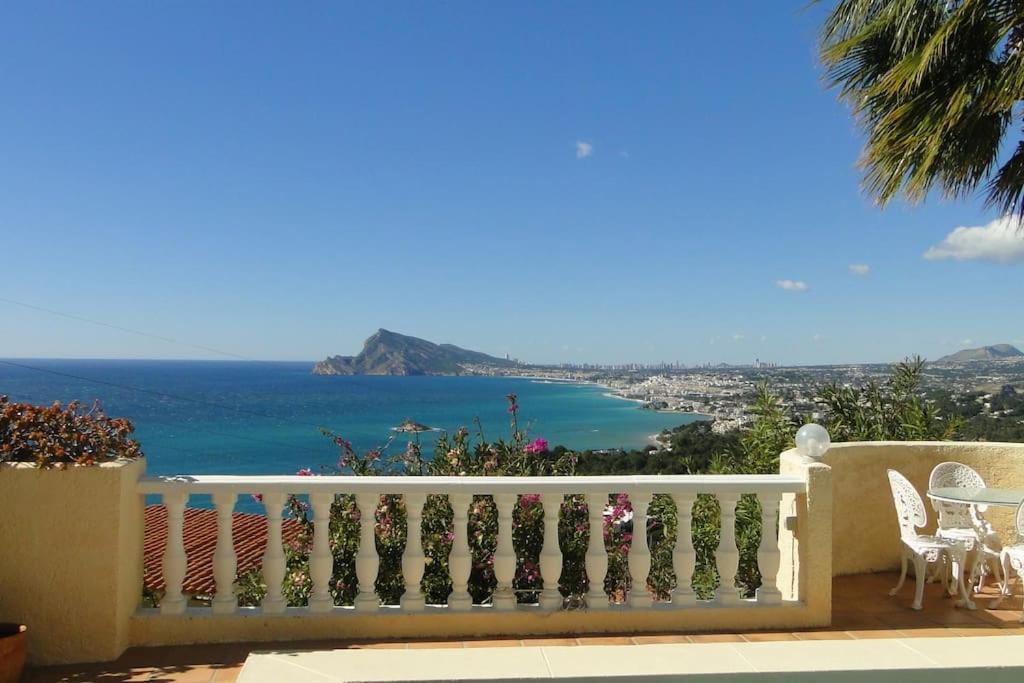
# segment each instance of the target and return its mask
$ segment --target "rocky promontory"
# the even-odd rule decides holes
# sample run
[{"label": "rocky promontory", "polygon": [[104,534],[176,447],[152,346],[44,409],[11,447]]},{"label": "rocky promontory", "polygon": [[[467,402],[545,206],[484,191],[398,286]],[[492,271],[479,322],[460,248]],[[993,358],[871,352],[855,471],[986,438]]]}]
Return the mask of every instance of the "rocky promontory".
[{"label": "rocky promontory", "polygon": [[516,362],[475,351],[468,350],[449,344],[440,344],[383,329],[379,330],[365,341],[362,351],[356,356],[332,356],[315,364],[312,371],[316,375],[457,375],[468,374],[467,368],[505,368],[515,366]]}]

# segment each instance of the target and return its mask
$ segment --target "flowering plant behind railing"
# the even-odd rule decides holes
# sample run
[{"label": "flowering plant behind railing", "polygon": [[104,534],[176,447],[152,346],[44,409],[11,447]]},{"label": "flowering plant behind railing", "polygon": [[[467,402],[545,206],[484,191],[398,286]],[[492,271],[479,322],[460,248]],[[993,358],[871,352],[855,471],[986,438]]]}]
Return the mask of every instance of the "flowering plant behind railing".
[{"label": "flowering plant behind railing", "polygon": [[[359,476],[386,474],[453,476],[566,476],[574,474],[576,457],[572,452],[552,453],[545,439],[529,439],[519,424],[519,405],[516,395],[507,396],[512,439],[488,443],[477,419],[478,440],[472,444],[469,429],[461,428],[452,436],[442,433],[434,445],[434,459],[424,460],[418,439],[410,440],[402,454],[386,459],[384,447],[359,455],[346,439],[325,431],[342,452],[336,469],[325,474],[350,472]],[[443,604],[452,590],[448,564],[454,538],[453,513],[447,494],[428,495],[422,514],[421,541],[426,564],[421,587],[429,604]],[[384,604],[397,604],[404,590],[401,562],[407,540],[407,513],[401,496],[382,495],[374,511],[376,548],[381,563],[375,587]],[[520,602],[534,602],[543,587],[539,559],[543,544],[543,505],[539,495],[519,495],[513,514],[513,546],[516,552],[516,568],[513,586]],[[352,495],[338,495],[331,508],[330,542],[335,559],[331,590],[336,604],[351,605],[358,590],[355,564],[359,541],[359,525],[363,515]],[[488,603],[496,585],[493,566],[498,532],[497,512],[492,496],[473,496],[468,515],[469,544],[473,563],[468,587],[475,603]],[[575,603],[588,588],[583,559],[589,542],[588,510],[582,496],[565,496],[560,511],[559,542],[564,558],[560,590]],[[286,548],[287,568],[284,591],[290,605],[307,603],[311,586],[308,573],[313,527],[307,503],[294,495],[288,501],[287,514],[301,523],[301,532],[291,547]],[[605,587],[621,597],[626,589],[626,555],[632,538],[621,521],[629,502],[621,495],[602,531],[612,559]],[[265,589],[257,572],[238,578],[241,604],[258,604]]]},{"label": "flowering plant behind railing", "polygon": [[81,404],[75,400],[64,407],[57,402],[47,407],[9,401],[8,396],[0,396],[0,462],[29,462],[45,468],[59,468],[71,465],[94,465],[123,458],[134,459],[144,456],[139,443],[130,437],[135,429],[128,419],[107,417],[98,401],[87,411],[80,410]]},{"label": "flowering plant behind railing", "polygon": [[[512,439],[487,442],[477,419],[478,438],[472,443],[469,430],[461,427],[454,435],[441,434],[434,444],[434,459],[424,459],[417,435],[398,456],[386,457],[386,446],[360,456],[346,439],[325,431],[341,451],[337,467],[322,474],[474,476],[567,476],[575,474],[576,454],[560,449],[551,452],[545,439],[530,440],[519,425],[517,396],[508,395]],[[535,603],[546,578],[556,582],[568,608],[581,606],[591,578],[586,575],[585,556],[590,537],[587,503],[582,495],[564,495],[559,510],[559,542],[563,563],[560,577],[542,577],[540,570],[544,513],[542,497],[534,494],[519,495],[513,512],[513,544],[516,566],[513,584],[519,603]],[[330,514],[330,544],[334,558],[331,591],[336,605],[352,605],[359,588],[355,567],[359,544],[359,526],[364,514],[371,514],[375,524],[375,542],[380,564],[374,588],[384,604],[398,604],[405,589],[401,566],[407,540],[407,512],[401,495],[381,495],[373,511],[360,511],[353,495],[336,495]],[[426,560],[420,587],[428,604],[444,604],[452,590],[448,564],[454,538],[453,513],[447,494],[427,495],[419,540]],[[607,575],[596,578],[614,602],[623,602],[630,588],[628,557],[634,534],[632,503],[622,492],[604,501],[602,536],[608,556]],[[475,604],[489,603],[496,585],[493,565],[498,533],[497,511],[492,496],[473,496],[466,525],[472,561],[469,590]],[[647,533],[652,565],[646,586],[658,600],[667,600],[677,581],[671,556],[677,535],[676,508],[668,495],[654,495],[648,511]],[[287,571],[283,589],[290,606],[306,605],[310,594],[309,561],[314,531],[307,502],[294,495],[287,502],[287,514],[300,523],[301,530],[295,541],[285,549]],[[691,581],[699,597],[711,598],[718,580],[713,558],[719,535],[719,509],[714,497],[701,495],[693,511],[693,541],[698,563]],[[740,503],[737,528],[741,560],[738,585],[748,596],[760,583],[755,557],[760,533],[759,509],[755,500]],[[259,569],[238,577],[240,605],[257,605],[266,592]],[[314,476],[308,468],[298,474]]]}]

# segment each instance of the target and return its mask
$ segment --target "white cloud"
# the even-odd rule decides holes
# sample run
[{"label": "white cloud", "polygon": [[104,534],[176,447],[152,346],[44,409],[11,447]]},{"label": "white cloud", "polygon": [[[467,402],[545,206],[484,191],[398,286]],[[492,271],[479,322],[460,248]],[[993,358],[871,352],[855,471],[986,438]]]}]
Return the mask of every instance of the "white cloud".
[{"label": "white cloud", "polygon": [[922,257],[929,260],[986,261],[1004,264],[1024,263],[1024,226],[1020,219],[1010,216],[1004,216],[983,226],[965,227],[958,227],[951,232],[938,244],[929,248]]},{"label": "white cloud", "polygon": [[973,344],[973,339],[967,338],[968,339],[963,339],[961,342],[962,345],[968,346],[972,344]]},{"label": "white cloud", "polygon": [[763,342],[767,341],[767,336],[765,335],[761,335],[760,337],[760,341]]},{"label": "white cloud", "polygon": [[733,341],[741,341],[744,339],[744,335],[740,333],[734,333],[732,336]]},{"label": "white cloud", "polygon": [[576,159],[583,159],[589,157],[593,154],[593,146],[591,143],[583,141],[576,141]]},{"label": "white cloud", "polygon": [[802,292],[807,291],[809,287],[806,282],[797,280],[781,279],[775,282],[776,286],[787,291]]},{"label": "white cloud", "polygon": [[823,335],[819,333],[815,333],[812,337],[812,341],[819,342],[817,341],[821,341],[825,338],[824,337]]},{"label": "white cloud", "polygon": [[867,276],[870,272],[870,266],[866,264],[852,264],[848,266],[850,273],[855,275],[862,276]]}]

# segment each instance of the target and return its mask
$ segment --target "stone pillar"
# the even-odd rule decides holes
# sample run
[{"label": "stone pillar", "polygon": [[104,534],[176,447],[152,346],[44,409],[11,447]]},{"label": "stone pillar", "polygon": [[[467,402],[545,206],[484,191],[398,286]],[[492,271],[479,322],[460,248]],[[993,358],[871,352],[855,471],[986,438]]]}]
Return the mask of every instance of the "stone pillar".
[{"label": "stone pillar", "polygon": [[29,664],[42,665],[116,660],[128,646],[131,617],[139,606],[142,591],[143,501],[136,484],[145,471],[144,459],[65,469],[40,469],[30,463],[0,463],[0,617],[28,625]]},{"label": "stone pillar", "polygon": [[783,496],[780,508],[780,563],[777,586],[784,600],[800,600],[815,614],[814,625],[824,626],[831,624],[832,592],[832,541],[833,503],[832,468],[822,462],[801,455],[794,448],[780,455],[780,474],[803,477],[807,482],[807,494],[787,494]]}]

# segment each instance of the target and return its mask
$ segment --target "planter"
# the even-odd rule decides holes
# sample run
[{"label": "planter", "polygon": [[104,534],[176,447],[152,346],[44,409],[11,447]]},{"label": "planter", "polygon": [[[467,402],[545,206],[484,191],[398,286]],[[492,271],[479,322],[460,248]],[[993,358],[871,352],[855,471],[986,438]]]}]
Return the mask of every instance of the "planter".
[{"label": "planter", "polygon": [[25,664],[27,647],[26,629],[24,625],[5,623],[0,623],[0,683],[17,683],[20,677]]}]

